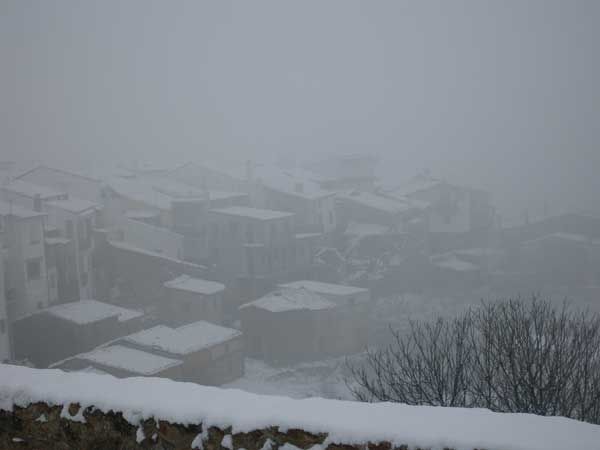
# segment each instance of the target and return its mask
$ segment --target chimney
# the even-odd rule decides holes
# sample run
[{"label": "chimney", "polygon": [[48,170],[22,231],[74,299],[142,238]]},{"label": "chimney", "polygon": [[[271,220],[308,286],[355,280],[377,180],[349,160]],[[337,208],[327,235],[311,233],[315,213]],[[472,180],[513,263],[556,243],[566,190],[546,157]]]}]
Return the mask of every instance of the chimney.
[{"label": "chimney", "polygon": [[36,194],[33,199],[33,210],[36,212],[41,212],[42,210],[42,203],[40,194]]}]

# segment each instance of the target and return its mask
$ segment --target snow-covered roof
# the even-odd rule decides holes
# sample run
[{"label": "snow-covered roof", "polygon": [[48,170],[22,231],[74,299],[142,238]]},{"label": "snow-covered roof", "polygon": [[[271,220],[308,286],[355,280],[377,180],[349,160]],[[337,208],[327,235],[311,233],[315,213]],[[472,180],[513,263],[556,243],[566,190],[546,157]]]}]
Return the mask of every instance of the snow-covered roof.
[{"label": "snow-covered roof", "polygon": [[301,280],[279,285],[283,288],[301,289],[302,288],[318,294],[344,296],[368,293],[368,289],[353,286],[334,284],[311,280]]},{"label": "snow-covered roof", "polygon": [[207,196],[213,200],[220,200],[234,198],[248,195],[245,193],[233,192],[210,190],[207,192],[202,189],[180,182],[164,178],[151,178],[147,179],[143,178],[128,179],[120,177],[112,177],[107,183],[108,186],[121,196],[162,210],[170,210],[172,203],[181,200],[202,200]]},{"label": "snow-covered roof", "polygon": [[120,369],[132,373],[143,375],[153,375],[170,368],[182,364],[182,361],[153,354],[121,345],[111,345],[106,347],[100,347],[95,349],[90,352],[77,355],[74,358],[98,364],[105,367]]},{"label": "snow-covered roof", "polygon": [[313,174],[307,171],[298,168],[290,169],[283,169],[273,165],[260,164],[253,167],[254,180],[261,183],[268,188],[296,196],[309,199],[316,199],[330,196],[335,194],[333,192],[322,189]]},{"label": "snow-covered roof", "polygon": [[282,312],[298,310],[322,310],[331,309],[336,307],[335,303],[325,299],[321,295],[303,288],[283,288],[272,292],[264,296],[257,300],[242,305],[239,309],[250,307],[250,306],[272,312]]},{"label": "snow-covered roof", "polygon": [[51,245],[64,245],[69,243],[70,241],[69,239],[60,237],[46,237],[44,240],[46,244]]},{"label": "snow-covered roof", "polygon": [[598,240],[592,239],[586,236],[579,234],[573,233],[559,232],[544,235],[540,237],[529,240],[524,242],[524,245],[528,245],[539,242],[552,240],[555,241],[567,241],[575,243],[584,244],[591,244],[598,243]]},{"label": "snow-covered roof", "polygon": [[368,403],[315,398],[296,400],[281,396],[263,396],[232,389],[224,389],[174,381],[162,378],[118,378],[87,373],[68,373],[58,370],[38,369],[0,364],[0,409],[11,412],[17,406],[23,407],[40,402],[56,405],[80,404],[82,410],[92,407],[104,413],[113,412],[119,413],[134,427],[139,427],[140,418],[153,418],[156,423],[163,421],[185,425],[202,424],[203,428],[231,426],[233,434],[275,427],[282,429],[300,429],[313,434],[326,433],[328,442],[363,444],[391,441],[392,447],[433,448],[508,450],[596,450],[600,441],[600,426],[561,417],[545,417],[528,414],[495,413],[485,409],[414,406],[396,403]]},{"label": "snow-covered roof", "polygon": [[82,213],[91,210],[100,208],[99,204],[87,200],[70,197],[69,199],[61,200],[57,200],[46,202],[45,205],[58,208],[74,213]]},{"label": "snow-covered roof", "polygon": [[500,256],[504,255],[504,251],[494,248],[488,248],[479,247],[475,248],[471,248],[455,250],[453,251],[456,255],[461,256],[480,257],[480,258],[496,256]]},{"label": "snow-covered roof", "polygon": [[248,180],[247,164],[236,162],[212,162],[210,163],[204,162],[199,166],[227,176],[239,182],[252,182],[259,183],[270,189],[303,198],[310,199],[314,199],[323,198],[334,194],[332,191],[322,190],[318,182],[318,177],[312,172],[299,168],[283,168],[271,163],[252,163],[252,180]]},{"label": "snow-covered roof", "polygon": [[225,289],[225,285],[217,282],[201,279],[191,277],[187,275],[182,275],[163,284],[165,287],[197,293],[204,295],[211,295],[222,291]]},{"label": "snow-covered roof", "polygon": [[105,375],[108,374],[107,372],[100,369],[96,368],[92,366],[88,366],[82,369],[75,372],[90,373],[101,375]]},{"label": "snow-covered roof", "polygon": [[299,233],[295,234],[295,238],[298,239],[302,240],[303,239],[308,239],[319,238],[323,236],[323,234],[321,233],[314,232],[310,232],[308,233]]},{"label": "snow-covered roof", "polygon": [[65,168],[60,168],[52,167],[44,165],[38,165],[33,167],[18,175],[15,179],[21,179],[26,177],[29,175],[39,171],[54,172],[66,176],[79,178],[88,181],[97,183],[101,183],[101,179],[93,177],[89,174],[85,174],[79,169],[72,170]]},{"label": "snow-covered roof", "polygon": [[354,236],[369,236],[384,235],[389,234],[391,230],[389,227],[377,224],[367,223],[350,222],[347,226],[343,234]]},{"label": "snow-covered roof", "polygon": [[46,214],[41,212],[37,212],[23,207],[6,202],[0,200],[0,216],[7,216],[11,215],[21,219],[27,219],[29,218],[46,216]]},{"label": "snow-covered roof", "polygon": [[120,177],[112,177],[107,182],[107,186],[122,197],[156,208],[163,210],[170,210],[171,206],[171,197],[165,194],[153,189],[151,185],[138,179],[128,179]]},{"label": "snow-covered roof", "polygon": [[227,208],[212,209],[211,212],[230,215],[241,216],[257,220],[268,220],[279,219],[293,216],[293,213],[266,209],[262,209],[242,206],[232,206]]},{"label": "snow-covered roof", "polygon": [[136,209],[134,210],[130,210],[126,211],[125,216],[130,219],[136,220],[137,219],[151,219],[155,218],[159,216],[159,212],[151,210]]},{"label": "snow-covered roof", "polygon": [[449,255],[442,258],[433,258],[432,260],[433,264],[441,268],[455,271],[460,272],[468,272],[477,271],[481,269],[476,265],[467,261],[460,259],[453,255]]},{"label": "snow-covered roof", "polygon": [[15,193],[25,197],[33,199],[38,195],[42,201],[43,200],[64,197],[65,199],[68,195],[64,192],[61,192],[51,188],[39,185],[22,180],[16,179],[10,183],[1,187],[3,190]]},{"label": "snow-covered roof", "polygon": [[249,195],[245,193],[214,190],[206,190],[178,181],[167,178],[153,178],[147,181],[152,187],[155,190],[169,196],[173,200],[182,199],[202,199],[206,196],[213,200],[222,200]]},{"label": "snow-covered roof", "polygon": [[213,324],[205,321],[200,321],[173,329],[163,325],[159,325],[154,327],[125,337],[123,340],[143,347],[159,350],[175,355],[184,355],[206,349],[231,340],[241,335],[241,331]]},{"label": "snow-covered roof", "polygon": [[99,321],[112,317],[116,317],[121,323],[130,320],[143,316],[143,312],[124,308],[114,305],[94,300],[81,300],[73,302],[57,305],[44,309],[39,313],[46,313],[58,318],[71,322],[82,325]]},{"label": "snow-covered roof", "polygon": [[112,247],[122,250],[130,252],[148,256],[162,259],[166,261],[170,261],[196,269],[205,269],[205,267],[189,262],[167,256],[161,253],[141,248],[131,244],[121,241],[116,241],[110,240],[109,243]]},{"label": "snow-covered roof", "polygon": [[339,195],[339,198],[345,201],[356,203],[364,206],[390,214],[397,214],[415,209],[415,205],[410,202],[390,198],[380,195],[374,193],[358,191],[351,191],[351,192]]},{"label": "snow-covered roof", "polygon": [[403,183],[392,191],[397,195],[410,195],[422,191],[428,190],[432,188],[436,187],[444,183],[444,181],[427,174],[420,174]]}]

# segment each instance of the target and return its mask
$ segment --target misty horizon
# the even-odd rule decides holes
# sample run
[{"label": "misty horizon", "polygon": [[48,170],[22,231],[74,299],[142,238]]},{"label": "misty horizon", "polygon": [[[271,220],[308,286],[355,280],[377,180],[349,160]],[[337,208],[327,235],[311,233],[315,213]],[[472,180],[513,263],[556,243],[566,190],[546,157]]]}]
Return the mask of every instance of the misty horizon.
[{"label": "misty horizon", "polygon": [[600,7],[597,2],[515,2],[483,4],[476,2],[342,2],[283,4],[276,2],[241,3],[151,2],[69,2],[4,1],[0,7],[0,55],[5,69],[0,84],[0,131],[3,159],[87,168],[136,161],[166,162],[210,159],[314,159],[333,154],[366,153],[380,157],[379,175],[388,182],[407,178],[426,169],[449,181],[469,183],[493,192],[500,211],[512,216],[547,205],[554,212],[577,209],[599,212],[597,171],[600,166],[599,135],[600,103],[596,86],[600,68],[595,50]]}]

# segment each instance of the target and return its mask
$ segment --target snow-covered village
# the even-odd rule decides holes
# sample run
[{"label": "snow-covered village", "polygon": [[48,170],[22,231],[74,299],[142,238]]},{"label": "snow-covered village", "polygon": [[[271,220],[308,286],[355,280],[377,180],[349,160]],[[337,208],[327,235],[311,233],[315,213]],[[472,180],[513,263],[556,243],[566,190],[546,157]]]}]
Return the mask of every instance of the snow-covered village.
[{"label": "snow-covered village", "polygon": [[[600,450],[600,155],[597,123],[599,59],[594,50],[600,6],[586,1],[478,2],[327,2],[321,3],[142,1],[79,2],[0,1],[0,30],[0,56],[15,77],[0,84],[0,170],[0,449],[49,450],[565,450]],[[492,45],[500,54],[481,53]]]}]

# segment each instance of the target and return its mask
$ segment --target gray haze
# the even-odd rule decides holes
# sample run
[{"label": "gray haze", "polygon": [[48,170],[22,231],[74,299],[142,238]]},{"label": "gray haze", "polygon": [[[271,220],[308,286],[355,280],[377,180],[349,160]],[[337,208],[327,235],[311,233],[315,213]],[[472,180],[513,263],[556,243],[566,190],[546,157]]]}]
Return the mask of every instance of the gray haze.
[{"label": "gray haze", "polygon": [[514,212],[547,201],[551,209],[582,208],[598,210],[600,114],[598,43],[600,39],[600,1],[430,2],[312,2],[56,1],[3,0],[0,4],[0,150],[2,158],[91,167],[131,159],[164,161],[210,158],[216,156],[308,158],[329,153],[371,152],[382,157],[381,172],[388,181],[429,167],[434,173],[459,181],[467,181],[492,191],[501,210]]}]

